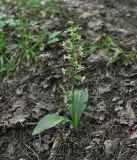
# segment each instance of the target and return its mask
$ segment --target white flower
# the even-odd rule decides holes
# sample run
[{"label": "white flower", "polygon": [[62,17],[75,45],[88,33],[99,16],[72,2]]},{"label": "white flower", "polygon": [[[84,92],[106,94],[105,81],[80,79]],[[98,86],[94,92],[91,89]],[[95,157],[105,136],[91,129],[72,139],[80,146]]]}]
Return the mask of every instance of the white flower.
[{"label": "white flower", "polygon": [[65,75],[66,72],[64,68],[61,69],[63,74]]},{"label": "white flower", "polygon": [[84,76],[82,77],[81,78],[82,83],[84,81],[86,77]]}]

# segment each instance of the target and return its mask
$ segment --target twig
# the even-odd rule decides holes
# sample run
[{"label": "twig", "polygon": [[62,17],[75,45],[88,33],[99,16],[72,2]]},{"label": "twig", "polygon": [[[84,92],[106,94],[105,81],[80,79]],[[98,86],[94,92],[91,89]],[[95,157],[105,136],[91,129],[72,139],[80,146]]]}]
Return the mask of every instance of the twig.
[{"label": "twig", "polygon": [[7,124],[0,124],[0,128],[6,128],[11,129],[18,128],[22,128],[30,126],[36,125],[36,123],[28,123],[24,124],[19,125],[21,126],[16,126],[16,123],[15,125]]},{"label": "twig", "polygon": [[56,153],[56,149],[60,141],[60,135],[58,134],[55,139],[52,147],[51,150],[48,160],[54,160],[55,158]]},{"label": "twig", "polygon": [[37,160],[41,160],[40,159],[36,152],[30,148],[26,143],[25,145],[26,147],[33,152],[33,153],[37,158]]}]

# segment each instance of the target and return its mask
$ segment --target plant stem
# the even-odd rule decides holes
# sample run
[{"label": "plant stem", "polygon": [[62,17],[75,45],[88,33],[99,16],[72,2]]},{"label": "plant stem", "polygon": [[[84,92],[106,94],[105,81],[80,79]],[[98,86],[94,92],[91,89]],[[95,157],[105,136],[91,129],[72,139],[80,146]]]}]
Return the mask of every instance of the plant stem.
[{"label": "plant stem", "polygon": [[73,65],[72,68],[73,66],[72,79],[72,110],[73,114],[72,115],[73,127],[76,131],[77,129],[76,121],[75,117],[76,115],[75,116],[76,113],[75,108],[74,104],[75,106],[74,102],[75,96],[75,92],[74,94],[75,90],[75,82],[76,70],[75,63],[76,59],[75,54],[76,50],[75,52],[75,46],[73,46],[74,48],[72,50],[72,62],[73,60],[72,65]]},{"label": "plant stem", "polygon": [[75,128],[75,111],[74,108],[75,110],[74,103],[74,89],[75,81],[73,77],[72,82],[72,116],[73,128]]}]

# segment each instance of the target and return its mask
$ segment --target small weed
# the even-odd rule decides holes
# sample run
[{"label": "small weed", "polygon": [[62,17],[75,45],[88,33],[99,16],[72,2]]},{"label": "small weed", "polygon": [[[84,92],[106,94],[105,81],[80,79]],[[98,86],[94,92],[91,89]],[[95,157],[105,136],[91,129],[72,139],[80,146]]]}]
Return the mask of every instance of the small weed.
[{"label": "small weed", "polygon": [[96,159],[97,158],[99,158],[101,154],[100,150],[101,149],[97,147],[99,146],[93,146],[95,147],[91,147],[87,148],[87,157],[90,158],[92,157]]},{"label": "small weed", "polygon": [[105,58],[110,56],[110,54],[109,54],[112,48],[115,47],[116,47],[116,46],[112,39],[109,35],[106,35],[103,40],[101,46],[104,50],[104,52],[102,58]]},{"label": "small weed", "polygon": [[59,36],[60,35],[60,31],[57,31],[52,33],[48,36],[47,43],[45,44],[49,45],[53,44],[59,41],[58,35]]},{"label": "small weed", "polygon": [[55,15],[60,17],[61,19],[68,18],[68,14],[66,10],[62,8],[59,2],[59,0],[48,0],[45,5],[44,9],[47,17],[52,16],[50,15]]},{"label": "small weed", "polygon": [[30,11],[32,13],[36,13],[43,9],[44,9],[44,7],[41,3],[40,0],[27,0],[26,4],[25,5],[25,9]]},{"label": "small weed", "polygon": [[53,15],[51,14],[57,15],[55,14],[62,16],[61,13],[62,15],[62,10],[58,1],[59,0],[49,0],[45,5],[46,16],[47,15]]},{"label": "small weed", "polygon": [[19,17],[20,21],[19,30],[19,37],[20,35],[18,42],[19,47],[21,51],[20,55],[21,53],[21,58],[23,57],[27,59],[28,61],[31,57],[32,58],[36,59],[36,56],[34,56],[33,52],[30,52],[30,54],[26,54],[28,55],[24,56],[25,51],[26,53],[26,48],[29,48],[30,41],[31,43],[34,39],[34,38],[33,34],[30,33],[27,28],[28,28],[25,22],[22,18]]},{"label": "small weed", "polygon": [[65,12],[61,7],[58,0],[49,0],[46,2],[39,0],[29,0],[25,2],[21,2],[18,0],[16,0],[16,4],[18,7],[19,8],[25,10],[27,10],[27,12],[31,12],[32,15],[32,13],[34,14],[41,13],[39,12],[46,13],[44,14],[48,17],[52,15],[59,15],[61,17],[66,16],[66,13]]},{"label": "small weed", "polygon": [[78,46],[80,46],[81,37],[77,32],[79,29],[79,27],[75,27],[73,23],[71,22],[70,21],[71,27],[69,28],[65,31],[69,37],[64,43],[63,41],[63,47],[67,50],[68,54],[66,55],[64,55],[64,59],[68,61],[70,65],[71,66],[63,70],[63,72],[67,74],[70,78],[70,83],[71,81],[72,87],[70,91],[69,90],[67,97],[69,110],[71,114],[71,120],[65,117],[52,114],[49,114],[45,116],[39,121],[37,125],[34,129],[32,135],[40,134],[43,131],[55,126],[63,121],[66,122],[70,122],[70,123],[75,130],[77,131],[80,119],[84,110],[86,106],[86,103],[88,99],[88,91],[87,89],[83,90],[80,90],[76,89],[76,85],[77,81],[82,80],[83,80],[83,76],[82,78],[78,73],[78,71],[82,69],[82,66],[79,64],[78,59],[80,56],[82,59],[83,53],[83,48]]},{"label": "small weed", "polygon": [[111,66],[116,62],[120,60],[122,60],[127,67],[128,64],[135,63],[135,53],[133,52],[128,53],[128,54],[124,52],[122,48],[117,47],[117,48],[112,49],[114,50],[114,54],[111,58],[108,64],[110,66]]},{"label": "small weed", "polygon": [[4,1],[5,0],[1,0],[0,3],[0,5],[3,5]]},{"label": "small weed", "polygon": [[1,12],[0,13],[0,32],[2,32],[4,27],[6,26],[10,28],[14,28],[19,25],[19,21],[14,19],[13,17],[9,17],[7,18],[6,14],[5,14]]},{"label": "small weed", "polygon": [[[48,30],[47,28],[43,30],[39,37],[31,47],[29,48],[23,53],[21,58],[22,60],[27,58],[29,57],[30,59],[30,56],[34,59],[36,60],[37,59],[36,55],[34,51],[38,46],[46,37],[46,36],[48,37],[45,45],[51,45],[59,41],[58,35],[60,34],[59,30],[57,33],[57,31],[52,33],[49,35]],[[41,50],[42,52],[44,48],[41,48]]]},{"label": "small weed", "polygon": [[103,47],[109,51],[111,48],[111,47],[116,46],[112,39],[109,35],[106,35],[104,38],[104,39],[102,43],[102,47]]},{"label": "small weed", "polygon": [[[59,39],[58,37],[60,33],[59,30],[57,33],[57,31],[50,34],[49,35],[48,30],[47,28],[42,31],[38,39],[35,38],[35,40],[33,34],[30,33],[27,28],[28,28],[24,20],[20,18],[19,28],[18,31],[19,29],[18,35],[19,33],[19,37],[16,44],[11,45],[10,48],[7,49],[7,45],[5,41],[6,37],[5,38],[4,32],[1,32],[0,39],[0,71],[1,73],[6,71],[6,72],[15,68],[18,64],[19,63],[24,60],[28,62],[30,62],[30,59],[37,61],[37,56],[35,50],[44,39],[46,39],[45,45],[47,45],[49,46],[59,41]],[[16,54],[15,56],[11,55],[12,51],[12,49],[14,50],[15,48],[19,50],[18,51],[19,55]]]},{"label": "small weed", "polygon": [[15,64],[15,60],[10,57],[8,52],[7,51],[5,43],[5,37],[3,31],[0,36],[0,75],[2,75],[2,73],[6,72],[12,69],[13,67],[14,69]]},{"label": "small weed", "polygon": [[27,58],[27,57],[31,55],[32,56],[34,57],[32,58],[36,58],[36,53],[35,55],[34,50],[37,48],[35,47],[39,47],[38,46],[43,39],[45,39],[45,38],[48,33],[48,29],[47,28],[45,29],[44,30],[41,34],[40,36],[33,45],[29,48],[23,53],[21,58],[22,60]]},{"label": "small weed", "polygon": [[[41,32],[39,37],[37,39],[35,36],[31,31],[28,25],[28,21],[27,20],[23,18],[26,12],[26,10],[33,14],[34,12],[36,13],[40,12],[50,14],[57,14],[59,15],[62,11],[59,3],[57,0],[53,0],[45,2],[44,2],[40,0],[31,0],[25,1],[15,0],[14,5],[15,5],[16,13],[16,18],[12,15],[8,15],[1,11],[0,12],[0,73],[3,77],[7,72],[12,70],[16,67],[17,67],[20,62],[30,64],[30,60],[32,60],[36,62],[38,60],[36,51],[37,47],[39,47],[39,51],[43,51],[47,45],[48,47],[53,44],[54,44],[59,41],[59,36],[60,32],[57,31],[49,33],[47,28],[45,29]],[[8,27],[8,32],[12,31],[16,28],[17,33],[15,32],[17,36],[17,40],[13,41],[12,37],[8,38],[6,33],[5,31],[6,29],[6,32]],[[40,45],[41,41],[44,45],[44,48],[40,49]],[[0,5],[2,5],[2,4],[7,1],[1,0]],[[9,42],[12,43],[9,48]],[[11,36],[10,33],[7,34]]]},{"label": "small weed", "polygon": [[102,44],[102,45],[105,49],[106,52],[108,56],[110,56],[109,53],[112,52],[112,55],[109,59],[108,66],[111,66],[118,61],[122,60],[123,61],[125,65],[127,65],[131,63],[135,63],[135,54],[132,52],[128,53],[124,52],[124,50],[116,44],[114,43],[111,37],[107,35],[104,40]]},{"label": "small weed", "polygon": [[15,61],[16,61],[14,57],[9,54],[12,54],[8,51],[11,49],[7,48],[6,43],[6,36],[4,32],[4,28],[5,26],[11,28],[13,28],[17,26],[19,21],[9,17],[7,18],[6,14],[5,14],[1,12],[0,13],[0,74],[2,77],[4,73],[9,71],[12,70],[15,66]]},{"label": "small weed", "polygon": [[4,19],[6,16],[4,13],[0,12],[0,32],[3,31],[3,27],[5,26],[5,22]]},{"label": "small weed", "polygon": [[92,52],[96,51],[96,49],[100,48],[100,45],[95,42],[94,44],[94,41],[91,45],[91,50]]},{"label": "small weed", "polygon": [[[59,37],[60,32],[57,32],[57,31],[50,34],[49,35],[48,30],[47,28],[42,31],[38,39],[34,38],[34,36],[29,30],[27,24],[23,19],[19,13],[18,18],[18,20],[14,21],[11,19],[3,19],[7,16],[6,15],[0,12],[0,53],[0,73],[4,73],[9,71],[15,68],[18,64],[19,63],[24,60],[30,63],[30,59],[37,61],[37,56],[35,50],[44,39],[46,39],[45,45],[47,45],[49,46],[59,41],[58,35]],[[18,33],[18,38],[17,43],[13,44],[10,45],[10,48],[7,48],[6,40],[6,36],[3,29],[6,26],[4,25],[12,27],[18,26],[18,30],[17,35]],[[12,50],[15,50],[16,48],[17,53],[14,53],[17,55],[10,55],[12,54]],[[14,23],[15,21],[16,23],[16,24]]]},{"label": "small weed", "polygon": [[0,72],[4,71],[5,69],[5,61],[9,60],[8,59],[6,56],[5,49],[5,38],[3,32],[0,36]]},{"label": "small weed", "polygon": [[135,63],[135,55],[134,51],[132,51],[128,53],[126,53],[120,46],[115,43],[114,42],[110,36],[108,35],[106,35],[103,40],[102,43],[103,44],[92,43],[92,51],[96,51],[98,49],[104,49],[104,54],[103,52],[102,58],[104,59],[108,58],[109,59],[107,65],[108,67],[113,65],[115,63],[119,61],[124,61],[122,62],[126,65],[133,63]]}]

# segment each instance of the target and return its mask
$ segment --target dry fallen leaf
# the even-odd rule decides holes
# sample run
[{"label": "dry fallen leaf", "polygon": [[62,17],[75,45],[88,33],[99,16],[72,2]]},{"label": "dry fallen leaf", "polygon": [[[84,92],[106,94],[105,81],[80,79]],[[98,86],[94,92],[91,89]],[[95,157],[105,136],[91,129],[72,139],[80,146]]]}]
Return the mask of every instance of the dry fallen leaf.
[{"label": "dry fallen leaf", "polygon": [[130,139],[137,139],[137,128],[136,131],[135,131],[130,135]]},{"label": "dry fallen leaf", "polygon": [[98,88],[99,94],[102,95],[102,94],[110,92],[112,90],[110,89],[111,85],[109,84],[101,84]]},{"label": "dry fallen leaf", "polygon": [[93,141],[97,144],[99,145],[101,143],[101,139],[99,138],[94,138]]},{"label": "dry fallen leaf", "polygon": [[136,119],[136,116],[134,111],[131,106],[131,103],[133,102],[128,101],[126,105],[125,109],[121,110],[118,114],[118,115],[120,118],[120,124],[126,124],[130,126],[133,125]]},{"label": "dry fallen leaf", "polygon": [[25,115],[19,115],[15,116],[11,119],[10,120],[10,124],[14,125],[18,123],[19,121],[20,123],[24,122],[29,115],[27,114],[23,114]]},{"label": "dry fallen leaf", "polygon": [[105,111],[106,113],[106,105],[104,101],[103,101],[97,104],[97,106],[98,110],[101,111]]},{"label": "dry fallen leaf", "polygon": [[111,156],[111,153],[112,155],[115,150],[118,144],[119,140],[119,138],[115,138],[114,140],[108,140],[104,141],[105,149],[106,156],[109,157]]}]

